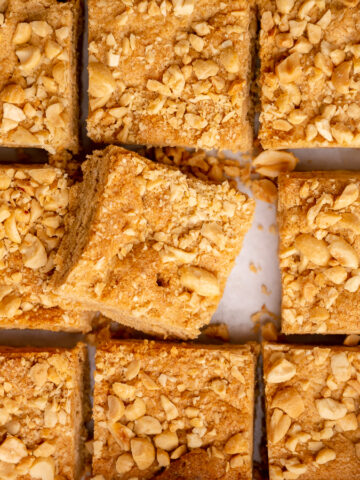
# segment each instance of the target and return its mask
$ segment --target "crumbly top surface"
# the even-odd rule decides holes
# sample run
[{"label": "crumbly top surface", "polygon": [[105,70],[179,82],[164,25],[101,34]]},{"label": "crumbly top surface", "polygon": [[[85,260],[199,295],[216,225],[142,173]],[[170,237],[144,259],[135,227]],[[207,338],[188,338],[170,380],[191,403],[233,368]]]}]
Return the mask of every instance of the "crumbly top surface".
[{"label": "crumbly top surface", "polygon": [[94,474],[103,475],[105,479],[150,479],[164,467],[168,467],[169,474],[179,468],[177,460],[184,458],[182,465],[188,461],[187,452],[195,452],[211,464],[218,465],[217,475],[222,470],[226,480],[233,478],[250,479],[252,459],[252,430],[254,399],[254,375],[255,355],[250,346],[224,347],[208,347],[174,344],[129,341],[111,343],[98,348],[96,360],[94,417],[95,425],[94,456],[93,461]]},{"label": "crumbly top surface", "polygon": [[77,399],[80,395],[80,386],[77,379],[80,366],[84,359],[85,351],[84,346],[79,346],[72,350],[54,349],[47,350],[13,349],[0,348],[0,477],[9,480],[27,480],[33,478],[75,480],[74,452],[77,447],[73,422]]},{"label": "crumbly top surface", "polygon": [[296,480],[349,479],[356,480],[360,478],[360,436],[359,419],[360,409],[359,404],[360,382],[360,352],[359,348],[331,347],[304,347],[300,346],[267,344],[264,348],[264,375],[266,383],[267,424],[270,480],[279,480],[292,479]]},{"label": "crumbly top surface", "polygon": [[313,147],[341,147],[360,146],[360,15],[359,0],[260,0],[261,28],[260,38],[261,52],[261,93],[262,105],[260,139],[264,148]]},{"label": "crumbly top surface", "polygon": [[0,3],[0,42],[2,47],[0,54],[0,144],[8,146],[43,147],[53,153],[64,148],[75,149],[77,141],[74,137],[74,119],[70,116],[75,115],[74,106],[75,101],[72,75],[76,74],[74,64],[75,60],[74,53],[75,48],[73,36],[77,17],[77,0],[60,3],[55,0],[11,0],[7,2],[3,0]]},{"label": "crumbly top surface", "polygon": [[69,187],[66,176],[58,169],[47,166],[37,166],[1,165],[0,170],[0,265],[1,271],[0,298],[0,317],[11,318],[33,310],[40,303],[48,307],[52,304],[50,296],[44,295],[43,286],[54,266],[54,255],[64,231],[64,217],[68,209],[68,201]]},{"label": "crumbly top surface", "polygon": [[[135,318],[147,317],[161,323],[165,317],[167,325],[179,325],[194,336],[198,333],[198,328],[209,320],[219,301],[227,278],[242,244],[243,236],[250,226],[255,203],[245,195],[231,188],[227,182],[218,185],[210,184],[186,176],[176,169],[154,163],[133,153],[117,147],[108,147],[105,151],[96,151],[85,166],[85,197],[88,193],[86,186],[86,173],[108,162],[105,168],[110,172],[105,181],[90,225],[82,226],[88,233],[88,239],[80,258],[72,267],[60,292],[70,296],[74,295],[128,312]],[[62,252],[60,247],[59,256],[70,255],[68,251]]]},{"label": "crumbly top surface", "polygon": [[94,140],[109,143],[132,143],[163,146],[169,145],[240,150],[251,149],[252,131],[248,118],[251,59],[251,42],[255,32],[254,2],[245,0],[172,0],[168,1],[144,0],[127,1],[89,0],[89,107],[88,132]]},{"label": "crumbly top surface", "polygon": [[356,172],[312,172],[283,174],[279,178],[279,209],[278,214],[280,233],[280,263],[282,275],[283,296],[282,301],[282,328],[287,333],[354,333],[359,331],[360,293],[360,175]]}]

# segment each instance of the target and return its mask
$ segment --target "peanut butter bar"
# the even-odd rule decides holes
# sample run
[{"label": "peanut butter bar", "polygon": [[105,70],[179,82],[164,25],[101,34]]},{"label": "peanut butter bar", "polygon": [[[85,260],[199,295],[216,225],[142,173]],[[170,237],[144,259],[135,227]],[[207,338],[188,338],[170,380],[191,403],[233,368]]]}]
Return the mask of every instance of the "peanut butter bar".
[{"label": "peanut butter bar", "polygon": [[79,0],[60,2],[56,0],[0,0],[0,145],[12,147],[42,147],[52,153],[66,149],[78,151],[78,119],[76,58],[80,4]]},{"label": "peanut butter bar", "polygon": [[249,118],[250,102],[250,83],[252,56],[252,41],[255,36],[256,24],[253,0],[200,0],[173,0],[169,1],[137,0],[126,2],[119,0],[89,0],[89,103],[88,134],[95,142],[194,147],[248,151],[252,145],[252,122]]},{"label": "peanut butter bar", "polygon": [[197,479],[252,480],[252,458],[254,391],[254,373],[256,361],[256,354],[252,345],[236,346],[209,346],[185,344],[175,344],[134,340],[104,343],[97,351],[96,358],[94,405],[95,434],[94,439],[93,473],[106,480],[138,478],[138,480],[154,478],[161,480],[178,478],[193,480],[195,471]]},{"label": "peanut butter bar", "polygon": [[69,301],[81,304],[85,310],[98,310],[112,319],[148,333],[185,338],[197,337],[200,327],[209,322],[220,300],[228,276],[241,247],[243,238],[251,223],[255,203],[245,195],[230,187],[227,181],[217,186],[182,174],[178,169],[152,162],[134,153],[112,145],[105,150],[93,152],[83,167],[84,179],[83,184],[75,186],[74,205],[69,206],[76,218],[70,222],[55,261],[57,268],[52,281],[56,293]]},{"label": "peanut butter bar", "polygon": [[72,350],[58,349],[13,349],[0,347],[0,367],[1,375],[0,398],[0,478],[8,480],[26,480],[31,479],[54,480],[80,480],[83,470],[84,412],[84,381],[86,361],[86,345],[79,345]]},{"label": "peanut butter bar", "polygon": [[354,172],[328,171],[324,172],[290,173],[280,175],[278,213],[280,236],[280,264],[282,275],[282,330],[286,333],[360,333],[360,199],[359,195],[360,183],[360,173]]},{"label": "peanut butter bar", "polygon": [[69,183],[66,175],[59,169],[47,166],[23,165],[0,165],[0,328],[40,328],[52,330],[85,331],[90,329],[91,314],[84,312],[67,302],[61,301],[65,309],[59,308],[57,298],[52,292],[45,292],[44,286],[48,281],[54,269],[54,257],[64,232],[64,219],[69,207]]},{"label": "peanut butter bar", "polygon": [[270,480],[304,480],[347,479],[356,480],[360,479],[360,432],[359,421],[360,411],[359,404],[360,382],[360,348],[318,347],[272,344],[265,344],[263,349],[266,407],[266,415]]},{"label": "peanut butter bar", "polygon": [[322,147],[360,147],[360,7],[359,0],[258,0],[261,18],[260,48],[261,68],[261,91],[262,111],[260,117],[261,126],[259,136],[263,147],[267,149]]}]

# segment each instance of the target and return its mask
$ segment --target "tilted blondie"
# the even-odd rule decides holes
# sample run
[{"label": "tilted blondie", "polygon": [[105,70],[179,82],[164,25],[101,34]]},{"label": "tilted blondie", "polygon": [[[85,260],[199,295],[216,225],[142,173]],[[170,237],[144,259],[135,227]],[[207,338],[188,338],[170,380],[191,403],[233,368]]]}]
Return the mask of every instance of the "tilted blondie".
[{"label": "tilted blondie", "polygon": [[85,430],[84,424],[87,408],[84,393],[85,368],[87,363],[86,345],[79,345],[72,349],[13,349],[0,347],[0,366],[1,376],[0,399],[0,477],[9,480],[41,479],[46,480],[62,479],[67,480],[80,480],[83,471]]},{"label": "tilted blondie", "polygon": [[281,174],[279,178],[279,195],[278,214],[280,237],[280,264],[282,276],[282,331],[286,333],[360,333],[360,327],[360,195],[360,173],[354,172],[329,171]]},{"label": "tilted blondie", "polygon": [[0,328],[39,328],[51,330],[84,331],[90,330],[90,322],[92,315],[62,301],[65,310],[59,307],[56,297],[50,292],[45,293],[44,288],[54,268],[54,256],[64,232],[64,219],[69,209],[69,184],[67,176],[59,169],[47,166],[23,165],[0,165]]},{"label": "tilted blondie", "polygon": [[261,126],[259,135],[263,148],[350,147],[360,147],[360,8],[359,0],[326,0],[318,2],[311,0],[258,0],[261,18],[260,48],[261,70],[260,78],[262,110],[260,117]]},{"label": "tilted blondie", "polygon": [[107,342],[98,348],[96,356],[94,403],[94,418],[95,426],[94,441],[93,474],[103,475],[104,480],[137,478],[141,480],[150,478],[169,479],[180,478],[192,480],[195,470],[199,479],[221,478],[225,480],[250,480],[252,476],[253,414],[254,406],[254,374],[256,362],[256,345],[232,346],[209,346],[132,340]]},{"label": "tilted blondie", "polygon": [[0,145],[14,147],[42,147],[53,153],[65,149],[78,151],[78,133],[77,60],[78,27],[80,10],[80,0],[72,0],[61,2],[54,0],[0,0],[0,7],[0,127]]},{"label": "tilted blondie", "polygon": [[360,429],[358,420],[360,413],[359,403],[360,383],[360,348],[318,347],[272,344],[265,344],[263,349],[266,407],[266,415],[270,480],[284,480],[289,479],[298,480],[348,479],[355,480],[360,479]]},{"label": "tilted blondie", "polygon": [[73,188],[71,209],[76,217],[68,221],[68,227],[55,259],[57,270],[52,278],[51,285],[59,296],[82,305],[84,309],[101,311],[105,315],[115,320],[148,333],[185,338],[197,337],[200,327],[209,322],[220,300],[226,281],[241,247],[244,236],[251,224],[255,203],[225,182],[220,185],[211,184],[185,175],[175,168],[154,163],[134,153],[112,145],[104,150],[94,152],[83,166],[84,182]]},{"label": "tilted blondie", "polygon": [[120,0],[89,0],[89,103],[88,134],[95,142],[104,143],[141,144],[163,146],[177,146],[224,149],[247,151],[252,148],[252,127],[250,101],[250,84],[252,57],[252,45],[256,30],[254,0],[195,0],[147,1],[137,0],[125,3]]}]

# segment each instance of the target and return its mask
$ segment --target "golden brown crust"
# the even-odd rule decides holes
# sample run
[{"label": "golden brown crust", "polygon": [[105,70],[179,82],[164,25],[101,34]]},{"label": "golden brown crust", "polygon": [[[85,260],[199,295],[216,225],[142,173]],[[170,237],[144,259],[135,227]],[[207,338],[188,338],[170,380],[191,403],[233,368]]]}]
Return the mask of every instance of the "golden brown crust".
[{"label": "golden brown crust", "polygon": [[252,40],[255,35],[256,22],[253,1],[240,0],[219,2],[215,0],[175,0],[163,3],[136,1],[125,4],[119,0],[90,0],[89,5],[89,107],[88,129],[89,135],[97,143],[130,143],[163,146],[177,146],[225,149],[248,151],[252,145],[252,127],[249,119]]},{"label": "golden brown crust", "polygon": [[0,40],[2,47],[0,54],[1,73],[0,78],[0,103],[1,109],[0,144],[4,146],[19,147],[42,147],[53,153],[66,149],[76,152],[78,148],[78,129],[77,62],[76,58],[80,1],[76,0],[61,2],[54,0],[10,0],[4,4],[0,19],[1,23]]},{"label": "golden brown crust", "polygon": [[0,359],[2,382],[0,390],[0,476],[7,479],[26,480],[30,478],[39,478],[48,479],[57,477],[68,480],[80,480],[83,470],[83,453],[84,427],[83,422],[84,416],[83,407],[84,371],[87,355],[85,345],[80,344],[71,350],[56,348],[43,349],[37,348],[24,348],[14,349],[6,347],[0,347]]},{"label": "golden brown crust", "polygon": [[[191,467],[203,478],[230,480],[251,479],[252,461],[254,390],[254,373],[256,361],[256,349],[252,345],[236,346],[210,346],[139,341],[120,341],[106,343],[98,347],[96,358],[94,419],[95,427],[93,473],[107,479],[150,479],[164,470],[158,478],[190,478]],[[147,453],[143,459],[137,453],[136,447],[139,440],[146,443]]]},{"label": "golden brown crust", "polygon": [[262,111],[260,117],[261,126],[259,136],[263,147],[268,149],[322,147],[360,147],[360,131],[359,127],[360,113],[360,32],[358,27],[360,20],[359,0],[327,0],[320,2],[297,0],[258,0],[261,19],[260,46],[261,70],[261,91]]},{"label": "golden brown crust", "polygon": [[278,216],[280,232],[280,263],[282,275],[282,330],[286,333],[354,333],[359,332],[360,295],[359,290],[360,226],[359,222],[360,208],[359,190],[360,186],[360,174],[356,172],[331,171],[331,172],[302,172],[279,175],[279,195]]},{"label": "golden brown crust", "polygon": [[360,429],[358,423],[359,413],[359,394],[360,352],[359,348],[333,347],[319,347],[272,344],[264,344],[263,348],[267,427],[270,480],[284,480],[291,477],[295,480],[348,479],[356,480],[360,478]]},{"label": "golden brown crust", "polygon": [[217,185],[206,183],[192,177],[187,177],[175,168],[156,164],[132,152],[116,147],[109,147],[105,150],[93,152],[84,166],[84,182],[72,197],[77,208],[75,221],[71,221],[56,258],[57,268],[53,281],[57,293],[70,301],[78,302],[89,310],[98,310],[117,321],[149,333],[186,338],[198,336],[200,326],[208,323],[219,302],[228,276],[242,244],[242,240],[252,221],[254,202],[245,195],[231,188],[227,182]]}]

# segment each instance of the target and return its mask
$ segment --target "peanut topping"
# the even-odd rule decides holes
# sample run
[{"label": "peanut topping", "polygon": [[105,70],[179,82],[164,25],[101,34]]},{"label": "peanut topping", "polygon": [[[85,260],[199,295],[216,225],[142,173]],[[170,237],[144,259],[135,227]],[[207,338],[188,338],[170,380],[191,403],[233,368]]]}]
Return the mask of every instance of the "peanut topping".
[{"label": "peanut topping", "polygon": [[148,439],[144,438],[136,438],[131,440],[131,452],[134,460],[139,470],[144,470],[148,468],[152,465],[155,460],[155,450],[153,445]]},{"label": "peanut topping", "polygon": [[270,383],[281,383],[289,380],[293,378],[296,373],[296,368],[292,363],[285,359],[278,359],[272,366],[268,372],[267,377],[267,381]]}]

